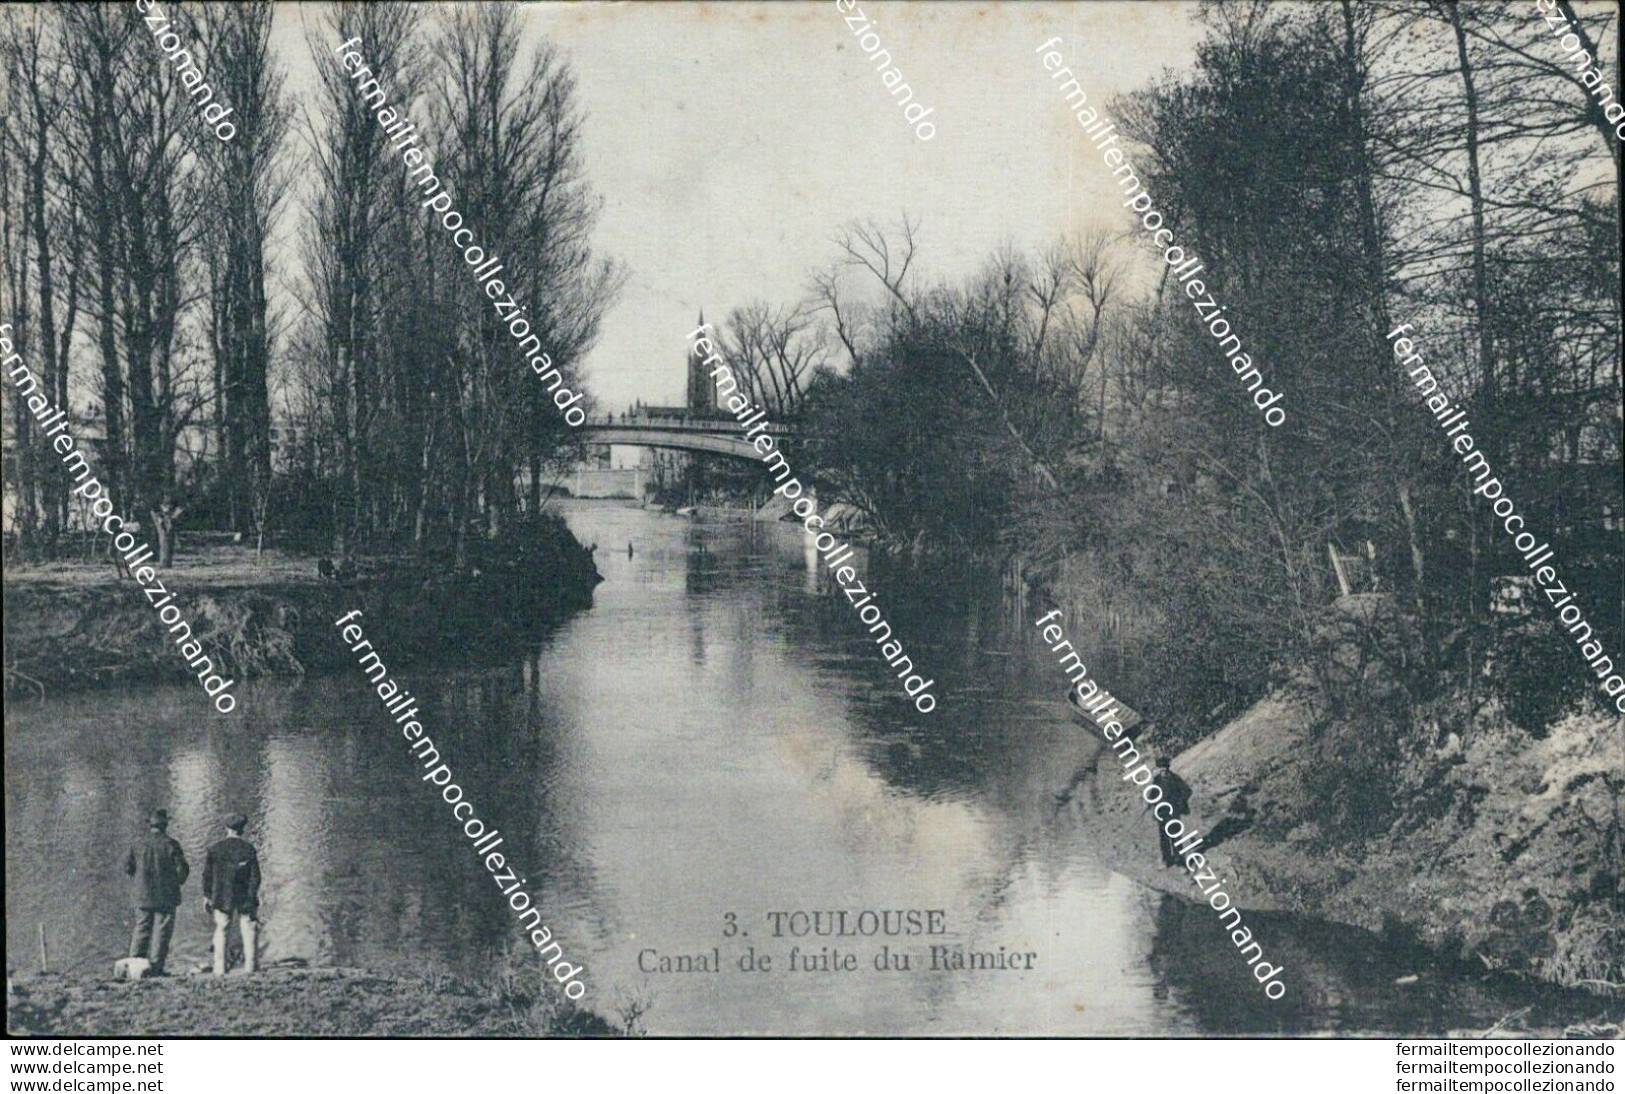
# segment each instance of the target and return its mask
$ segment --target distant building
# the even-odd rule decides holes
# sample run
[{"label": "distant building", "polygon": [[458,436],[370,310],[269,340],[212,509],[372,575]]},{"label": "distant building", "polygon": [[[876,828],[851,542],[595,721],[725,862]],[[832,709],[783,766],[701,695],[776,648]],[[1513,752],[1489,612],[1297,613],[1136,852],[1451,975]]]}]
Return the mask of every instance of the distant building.
[{"label": "distant building", "polygon": [[289,474],[299,462],[301,456],[309,456],[303,449],[308,448],[310,440],[308,434],[302,434],[298,428],[290,424],[277,425],[273,423],[269,431],[269,448],[273,474]]},{"label": "distant building", "polygon": [[[682,406],[639,405],[635,414],[643,420],[681,422],[696,419],[729,418],[728,414],[719,404],[715,382],[704,362],[706,356],[691,344],[686,362],[687,380],[685,402]],[[645,448],[639,462],[646,494],[655,495],[681,489],[691,493],[694,456],[684,451]],[[698,315],[697,327],[704,325],[703,308]]]},{"label": "distant building", "polygon": [[[578,497],[646,497],[679,493],[694,501],[697,487],[703,488],[693,454],[679,450],[627,445],[591,446],[585,458],[574,466],[543,477],[543,483]],[[715,383],[705,362],[706,355],[691,345],[686,358],[686,391],[683,405],[652,405],[639,401],[618,418],[622,421],[677,424],[714,419],[735,420],[719,403]],[[699,314],[698,325],[704,325],[703,309]],[[614,423],[617,416],[611,413],[609,420]]]},{"label": "distant building", "polygon": [[[690,412],[705,417],[715,416],[719,409],[716,387],[709,370],[704,364],[704,356],[697,347],[691,345],[687,363],[687,388],[686,405]],[[703,309],[699,312],[698,327],[704,327]]]}]

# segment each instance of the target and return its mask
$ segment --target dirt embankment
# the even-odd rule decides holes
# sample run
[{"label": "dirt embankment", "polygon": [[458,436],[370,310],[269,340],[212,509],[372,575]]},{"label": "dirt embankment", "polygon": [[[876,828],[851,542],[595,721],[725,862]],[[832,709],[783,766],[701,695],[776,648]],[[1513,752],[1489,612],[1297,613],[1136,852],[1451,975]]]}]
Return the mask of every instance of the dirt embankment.
[{"label": "dirt embankment", "polygon": [[[1425,713],[1421,723],[1438,741],[1423,753],[1396,759],[1381,782],[1328,756],[1326,733],[1303,701],[1277,695],[1260,702],[1235,721],[1176,756],[1172,766],[1193,788],[1192,815],[1184,819],[1205,836],[1200,850],[1239,906],[1300,913],[1419,940],[1446,957],[1618,998],[1625,980],[1625,905],[1621,885],[1622,816],[1618,788],[1625,773],[1625,731],[1616,717],[1574,714],[1551,727],[1544,739],[1520,730],[1493,710],[1452,732],[1450,712]],[[1109,856],[1120,872],[1189,900],[1200,896],[1184,870],[1161,868],[1152,819],[1114,754],[1101,755],[1096,789]],[[1359,780],[1383,819],[1363,826],[1359,814],[1336,821],[1327,790],[1339,780]],[[1230,834],[1216,847],[1205,839],[1222,822]],[[1140,741],[1141,751],[1157,752],[1154,739]]]},{"label": "dirt embankment", "polygon": [[[366,560],[355,580],[330,581],[317,576],[315,560],[275,554],[256,561],[249,551],[221,548],[185,555],[158,576],[218,673],[239,680],[296,673],[343,666],[352,655],[334,636],[332,621],[352,609],[362,609],[367,636],[390,653],[392,665],[432,657],[493,655],[591,603],[591,590],[599,579],[589,554],[573,542],[549,544],[526,564],[455,576],[402,559]],[[4,622],[6,691],[23,696],[135,682],[196,683],[171,631],[143,589],[105,564],[66,564],[7,571]]]},{"label": "dirt embankment", "polygon": [[615,1036],[624,1031],[591,1011],[576,1008],[543,985],[510,981],[482,988],[446,980],[405,980],[354,969],[276,969],[249,976],[178,976],[129,982],[55,974],[37,974],[8,980],[7,1029],[12,1036],[207,1036],[430,1037]]}]

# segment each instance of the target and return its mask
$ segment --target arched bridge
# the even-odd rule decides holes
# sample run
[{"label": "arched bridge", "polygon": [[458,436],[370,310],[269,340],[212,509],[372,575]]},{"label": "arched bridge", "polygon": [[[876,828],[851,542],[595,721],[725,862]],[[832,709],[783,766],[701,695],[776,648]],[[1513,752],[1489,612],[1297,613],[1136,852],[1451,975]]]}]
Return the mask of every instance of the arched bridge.
[{"label": "arched bridge", "polygon": [[[624,417],[619,421],[612,416],[608,419],[593,419],[581,426],[578,432],[587,443],[624,445],[682,450],[757,460],[763,455],[754,447],[754,439],[745,438],[746,428],[736,421],[727,419],[644,417]],[[796,426],[770,422],[756,437],[765,432],[776,439],[797,435]]]}]

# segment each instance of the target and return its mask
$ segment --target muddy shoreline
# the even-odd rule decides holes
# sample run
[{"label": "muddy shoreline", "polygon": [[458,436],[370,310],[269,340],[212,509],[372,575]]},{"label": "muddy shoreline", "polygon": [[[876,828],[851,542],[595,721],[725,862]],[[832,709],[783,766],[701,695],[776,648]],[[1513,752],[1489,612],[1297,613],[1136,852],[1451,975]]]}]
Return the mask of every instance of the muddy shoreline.
[{"label": "muddy shoreline", "polygon": [[[1467,743],[1414,762],[1390,789],[1398,800],[1400,819],[1382,833],[1357,838],[1328,826],[1307,786],[1317,760],[1310,736],[1312,717],[1302,701],[1280,694],[1263,700],[1225,727],[1174,756],[1173,767],[1194,789],[1187,827],[1210,834],[1246,791],[1254,819],[1219,845],[1197,846],[1239,908],[1290,913],[1363,929],[1391,943],[1414,944],[1442,961],[1592,994],[1616,1022],[1625,1015],[1625,929],[1617,861],[1595,829],[1619,809],[1603,774],[1622,769],[1618,720],[1577,714],[1557,724],[1545,739],[1532,739],[1489,713],[1468,735]],[[1078,788],[1094,808],[1103,851],[1115,870],[1151,888],[1197,904],[1200,894],[1184,869],[1162,867],[1153,824],[1135,784],[1122,781],[1122,764],[1102,746],[1095,777]],[[1155,737],[1135,740],[1142,752],[1157,753]]]}]

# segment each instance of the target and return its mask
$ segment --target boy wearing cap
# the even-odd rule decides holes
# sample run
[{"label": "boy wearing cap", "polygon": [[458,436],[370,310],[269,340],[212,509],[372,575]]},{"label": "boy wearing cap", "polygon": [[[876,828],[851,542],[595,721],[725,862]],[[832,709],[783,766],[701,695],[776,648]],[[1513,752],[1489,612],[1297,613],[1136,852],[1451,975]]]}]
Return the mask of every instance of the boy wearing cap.
[{"label": "boy wearing cap", "polygon": [[227,933],[232,920],[237,919],[243,945],[244,973],[256,972],[257,917],[260,874],[256,849],[241,836],[248,820],[241,814],[233,814],[225,819],[228,836],[207,849],[203,881],[206,908],[214,917],[213,952],[213,974],[223,977],[227,970]]},{"label": "boy wearing cap", "polygon": [[180,902],[180,889],[189,874],[189,866],[179,843],[167,835],[168,815],[165,809],[155,809],[148,816],[149,829],[142,843],[128,851],[124,869],[134,880],[132,893],[137,915],[131,939],[129,957],[149,959],[151,975],[162,975],[174,927],[175,911]]}]

